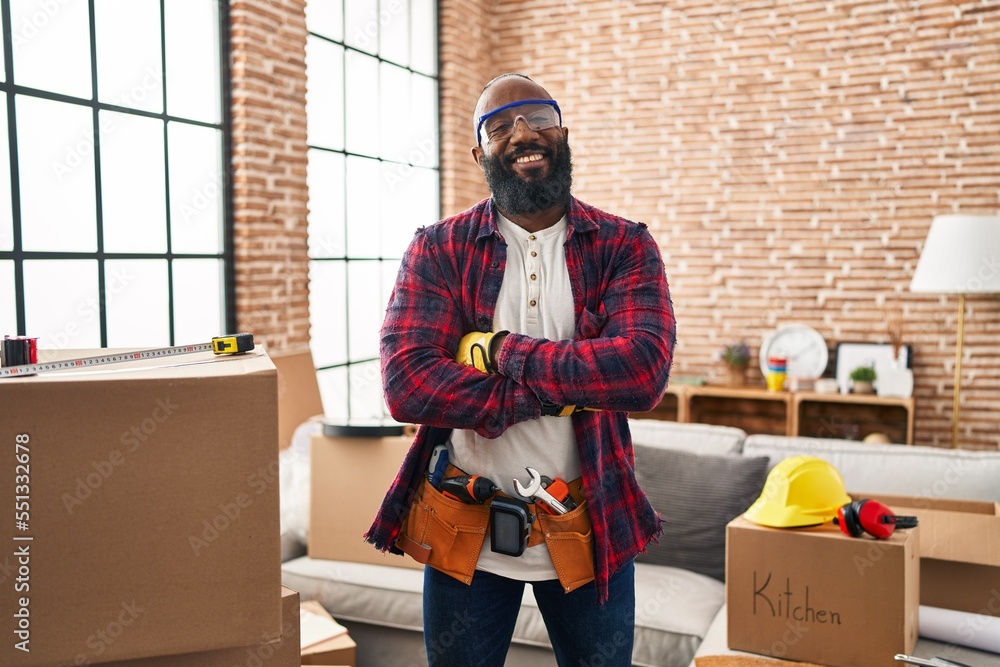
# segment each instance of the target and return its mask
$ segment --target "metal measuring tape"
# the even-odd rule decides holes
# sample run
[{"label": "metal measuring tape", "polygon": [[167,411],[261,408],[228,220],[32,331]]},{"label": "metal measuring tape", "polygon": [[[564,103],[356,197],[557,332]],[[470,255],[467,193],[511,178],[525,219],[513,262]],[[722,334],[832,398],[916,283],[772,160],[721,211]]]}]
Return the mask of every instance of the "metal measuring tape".
[{"label": "metal measuring tape", "polygon": [[241,333],[227,336],[214,337],[210,342],[200,344],[123,352],[113,354],[66,360],[37,363],[37,339],[24,336],[6,337],[2,340],[0,378],[26,376],[51,371],[74,369],[163,357],[210,351],[217,355],[229,355],[245,353],[254,349],[253,334]]}]

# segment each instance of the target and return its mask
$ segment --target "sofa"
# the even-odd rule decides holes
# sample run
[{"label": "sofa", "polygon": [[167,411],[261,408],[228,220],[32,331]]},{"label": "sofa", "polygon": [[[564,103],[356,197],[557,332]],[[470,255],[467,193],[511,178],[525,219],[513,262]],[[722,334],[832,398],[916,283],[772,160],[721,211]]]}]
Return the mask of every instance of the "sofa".
[{"label": "sofa", "polygon": [[[866,494],[912,495],[1000,502],[1000,453],[899,445],[877,445],[839,440],[747,434],[736,428],[630,418],[638,479],[654,506],[666,519],[663,539],[636,560],[636,623],[633,665],[649,667],[687,667],[696,657],[727,653],[724,602],[725,525],[758,497],[769,469],[788,456],[810,454],[828,460],[842,472],[848,491]],[[416,667],[427,664],[422,642],[422,572],[409,568],[314,559],[302,555],[301,540],[285,535],[283,584],[300,592],[303,599],[316,599],[350,630],[358,646],[358,667]],[[545,629],[528,585],[506,664],[520,667],[555,666]],[[1000,667],[1000,655],[950,647],[946,655],[975,667]],[[921,639],[916,655],[943,655],[940,645]],[[456,627],[456,636],[443,639],[461,641],[461,627]],[[283,506],[289,495],[283,487]]]}]

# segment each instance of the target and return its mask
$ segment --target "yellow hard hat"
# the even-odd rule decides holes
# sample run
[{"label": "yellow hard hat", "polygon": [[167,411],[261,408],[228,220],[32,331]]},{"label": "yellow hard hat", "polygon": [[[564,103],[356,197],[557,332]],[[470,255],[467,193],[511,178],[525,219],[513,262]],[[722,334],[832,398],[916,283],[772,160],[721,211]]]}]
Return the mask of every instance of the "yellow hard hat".
[{"label": "yellow hard hat", "polygon": [[797,527],[821,524],[832,520],[840,507],[851,502],[852,498],[846,493],[843,479],[839,471],[830,463],[817,457],[803,455],[786,458],[777,464],[769,473],[761,495],[745,513],[743,517],[757,524],[773,527]]}]

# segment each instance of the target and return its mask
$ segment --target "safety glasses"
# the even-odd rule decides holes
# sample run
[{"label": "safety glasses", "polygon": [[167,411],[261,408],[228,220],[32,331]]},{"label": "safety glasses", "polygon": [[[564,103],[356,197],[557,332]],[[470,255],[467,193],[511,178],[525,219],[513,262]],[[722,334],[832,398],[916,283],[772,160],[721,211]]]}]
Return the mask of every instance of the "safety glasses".
[{"label": "safety glasses", "polygon": [[497,108],[479,117],[477,127],[477,138],[479,146],[483,145],[485,136],[486,142],[501,140],[511,135],[518,119],[523,120],[532,131],[539,131],[561,126],[561,111],[557,103],[553,100],[544,100],[534,99],[513,102]]}]

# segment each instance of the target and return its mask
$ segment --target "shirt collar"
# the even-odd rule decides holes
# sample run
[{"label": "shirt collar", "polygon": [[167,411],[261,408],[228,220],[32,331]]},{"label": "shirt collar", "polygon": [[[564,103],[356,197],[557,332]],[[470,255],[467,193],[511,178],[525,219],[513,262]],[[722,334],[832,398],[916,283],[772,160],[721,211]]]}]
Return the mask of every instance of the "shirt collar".
[{"label": "shirt collar", "polygon": [[[597,230],[599,226],[592,216],[588,215],[582,203],[574,197],[570,197],[570,202],[567,214],[568,220],[567,241],[575,233],[582,233]],[[477,237],[477,240],[494,234],[499,235],[497,223],[499,214],[491,198],[482,202],[485,208],[484,212],[486,216],[485,223]]]}]

